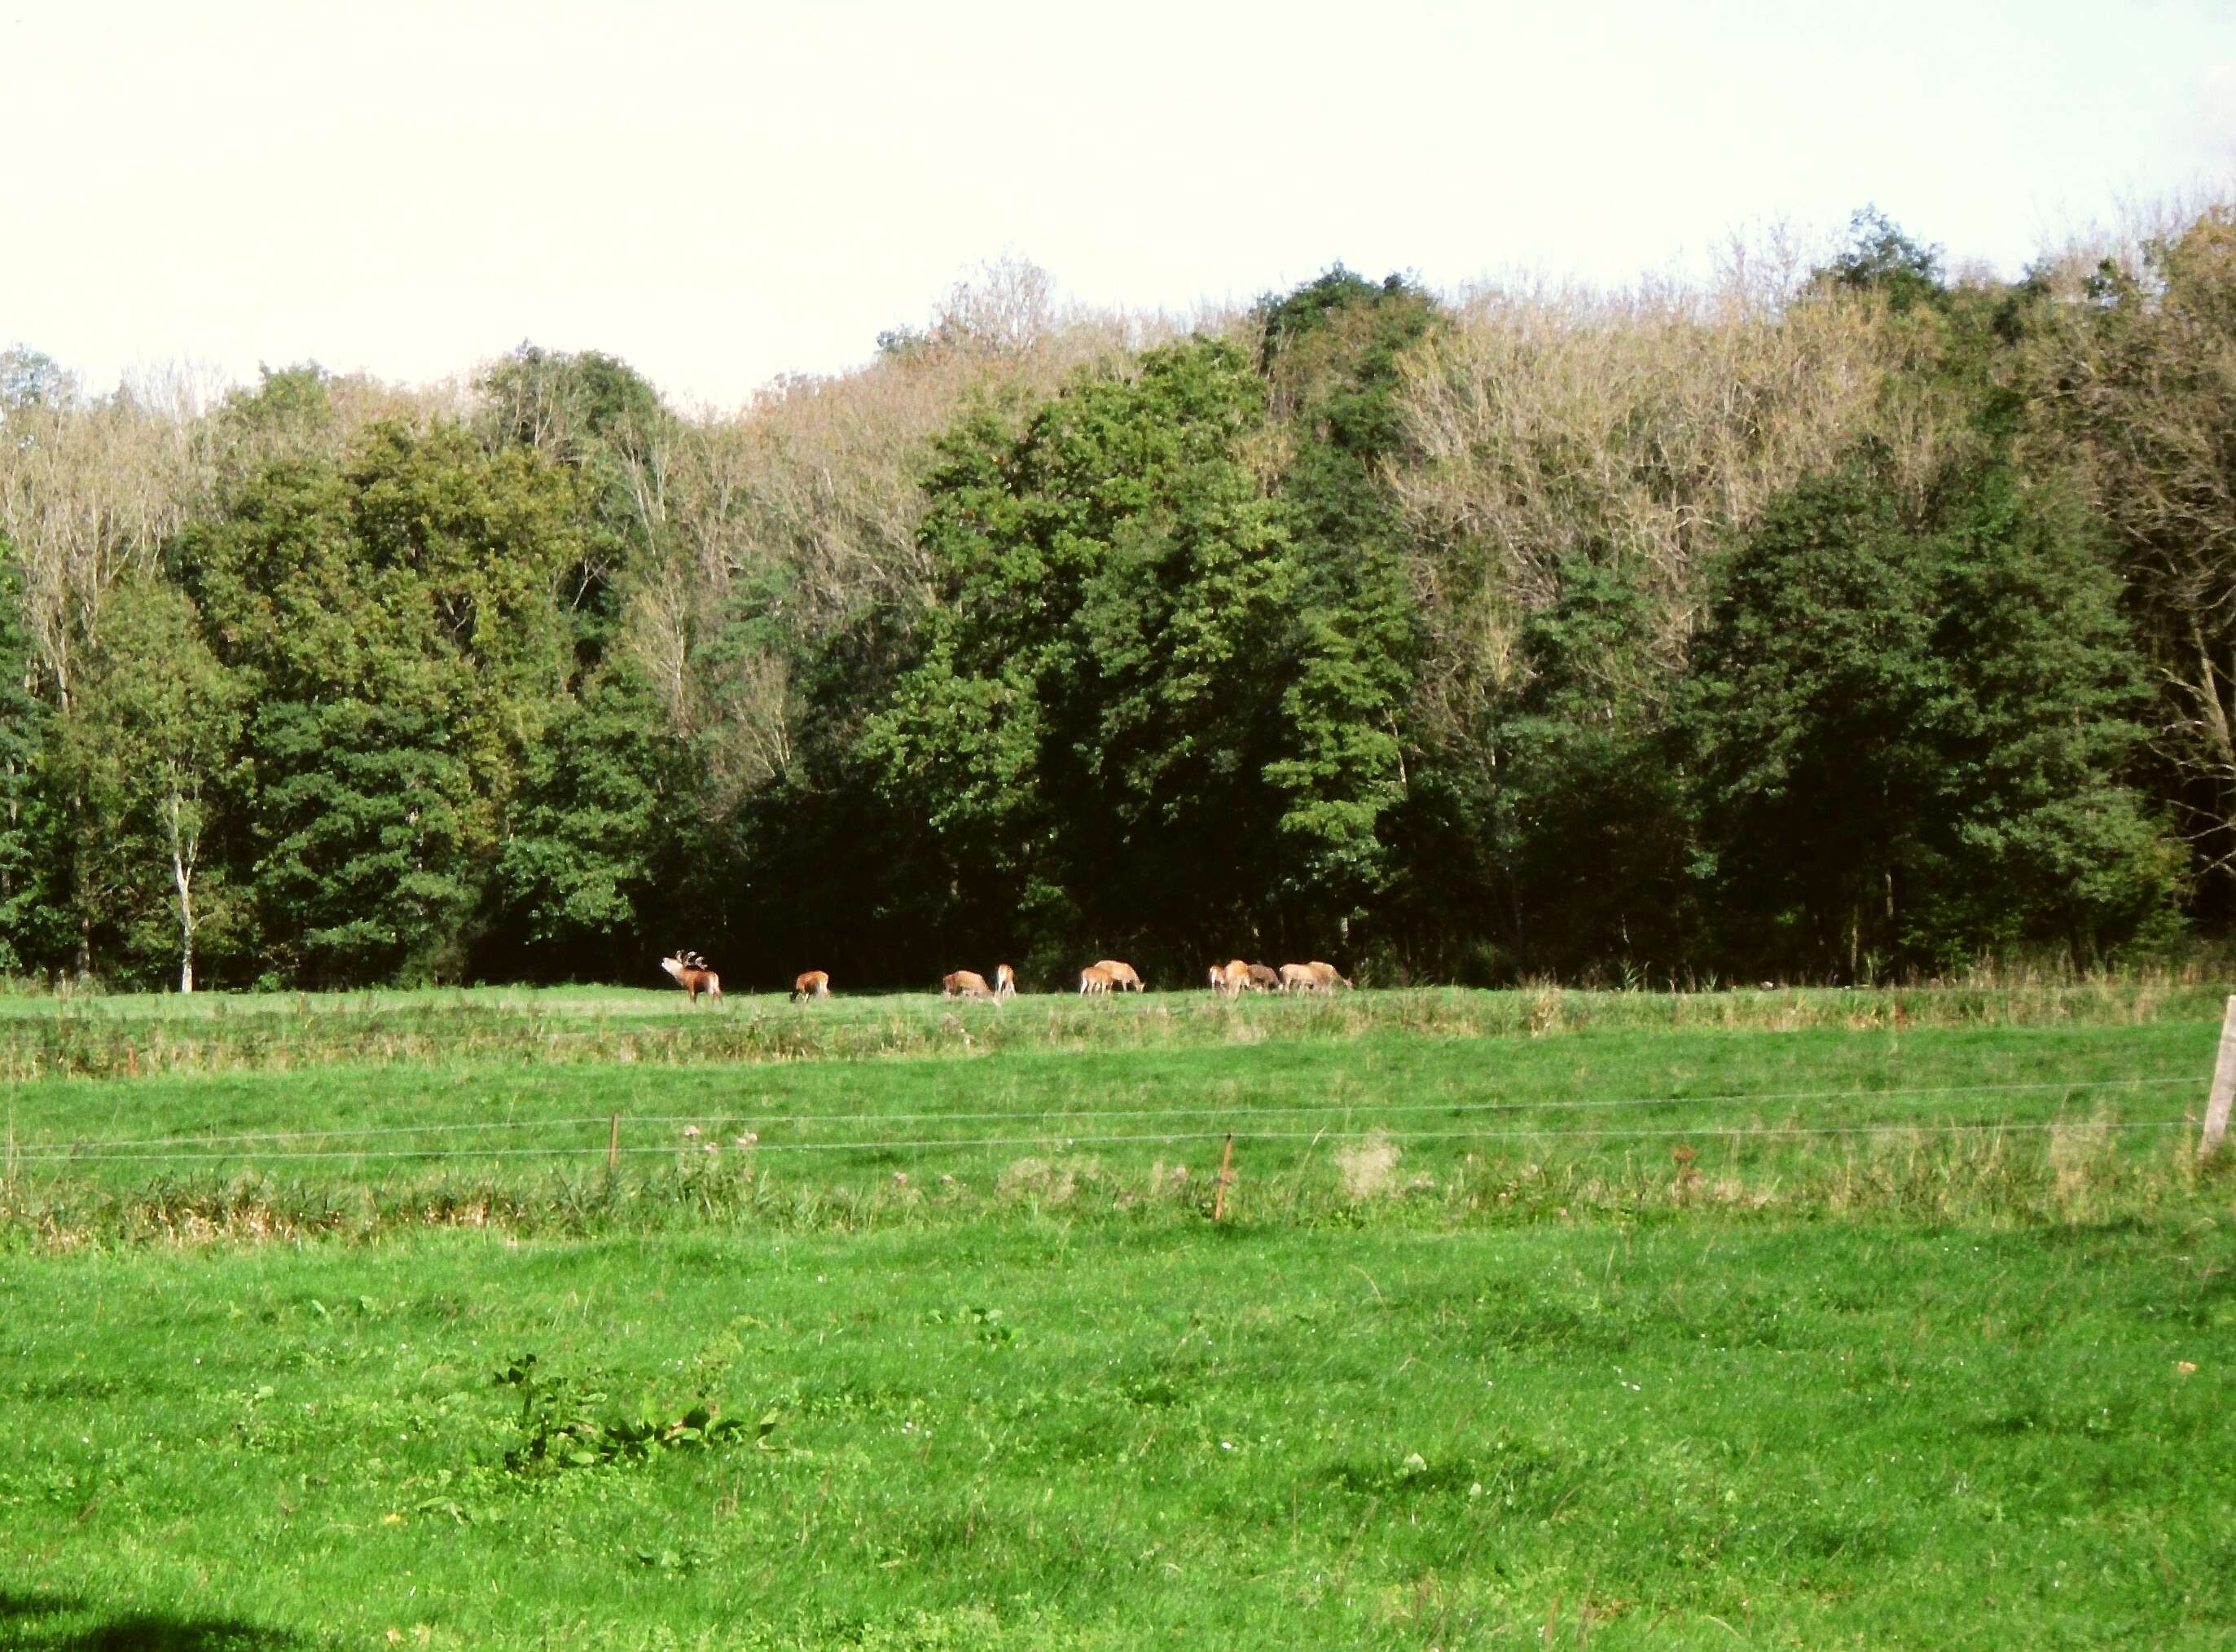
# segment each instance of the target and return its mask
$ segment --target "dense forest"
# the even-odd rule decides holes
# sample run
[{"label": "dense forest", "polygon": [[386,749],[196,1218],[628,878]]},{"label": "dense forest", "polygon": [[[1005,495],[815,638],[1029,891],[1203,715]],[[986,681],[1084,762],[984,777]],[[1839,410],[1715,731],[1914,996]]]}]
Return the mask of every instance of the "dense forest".
[{"label": "dense forest", "polygon": [[2236,918],[2236,206],[2176,213],[2152,231],[2044,255],[2016,282],[1960,272],[1871,209],[1827,258],[1736,250],[1714,280],[1601,293],[1525,285],[1450,294],[1344,270],[1194,325],[1063,308],[1029,265],[990,266],[848,374],[783,381],[734,413],[677,409],[619,359],[521,346],[457,385],[410,389],[298,365],[216,395],[159,373],[96,394],[29,346],[0,354],[0,976],[136,987],[656,978],[661,952],[697,947],[741,986],[828,968],[840,986],[924,985],[944,970],[1011,958],[1030,985],[1101,954],[1193,984],[1212,958],[1331,957],[1372,981],[1879,979],[2023,957],[2088,966],[2223,936]]}]

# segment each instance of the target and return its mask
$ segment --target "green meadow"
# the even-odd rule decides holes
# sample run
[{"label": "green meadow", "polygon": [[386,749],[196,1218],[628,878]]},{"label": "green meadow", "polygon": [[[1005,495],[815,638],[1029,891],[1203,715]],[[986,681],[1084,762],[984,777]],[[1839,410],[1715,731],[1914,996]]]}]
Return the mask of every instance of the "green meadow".
[{"label": "green meadow", "polygon": [[2196,1125],[2218,1037],[2220,994],[2133,988],[1965,994],[1391,994],[1220,1005],[1202,994],[960,1008],[917,998],[798,1007],[743,997],[694,1018],[651,993],[449,994],[368,1000],[0,1000],[0,1036],[16,1039],[0,1201],[0,1647],[94,1647],[2220,1646],[2236,1633],[2236,1166],[2197,1162]]}]

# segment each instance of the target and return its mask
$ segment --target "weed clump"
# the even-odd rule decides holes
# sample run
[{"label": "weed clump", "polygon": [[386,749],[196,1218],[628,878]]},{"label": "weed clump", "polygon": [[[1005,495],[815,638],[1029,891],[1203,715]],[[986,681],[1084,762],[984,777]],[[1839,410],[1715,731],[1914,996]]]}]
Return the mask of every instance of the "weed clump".
[{"label": "weed clump", "polygon": [[1380,1131],[1362,1141],[1337,1149],[1335,1158],[1346,1194],[1355,1201],[1368,1201],[1389,1195],[1397,1187],[1397,1172],[1404,1150]]},{"label": "weed clump", "polygon": [[571,1380],[541,1369],[536,1354],[528,1353],[493,1373],[496,1385],[518,1389],[521,1406],[514,1425],[518,1438],[503,1454],[504,1467],[523,1474],[646,1460],[661,1451],[709,1451],[728,1445],[748,1444],[767,1450],[781,1412],[771,1408],[753,1425],[721,1415],[703,1399],[674,1414],[641,1407],[638,1414],[607,1418],[595,1412],[608,1401],[605,1393],[579,1389]]}]

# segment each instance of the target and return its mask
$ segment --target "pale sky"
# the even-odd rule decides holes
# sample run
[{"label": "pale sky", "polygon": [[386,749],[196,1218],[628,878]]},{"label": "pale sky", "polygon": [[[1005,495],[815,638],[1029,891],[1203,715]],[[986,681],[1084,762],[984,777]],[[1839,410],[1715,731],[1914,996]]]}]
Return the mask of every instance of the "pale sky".
[{"label": "pale sky", "polygon": [[913,322],[969,267],[1011,252],[1049,268],[1069,299],[1143,310],[1250,299],[1309,278],[1338,259],[1371,276],[1403,268],[1442,288],[1519,267],[1607,283],[1699,265],[1726,231],[1777,220],[1827,236],[1873,201],[1917,238],[2014,273],[2036,250],[2133,200],[2236,176],[2236,0],[1895,0],[1826,6],[1689,0],[1587,3],[1227,3],[800,5],[635,3],[109,3],[0,0],[0,343],[29,342],[103,387],[131,364],[190,358],[239,376],[306,359],[412,382],[457,375],[522,341],[620,354],[675,398],[733,405],[780,372],[836,372],[866,358],[880,329]]}]

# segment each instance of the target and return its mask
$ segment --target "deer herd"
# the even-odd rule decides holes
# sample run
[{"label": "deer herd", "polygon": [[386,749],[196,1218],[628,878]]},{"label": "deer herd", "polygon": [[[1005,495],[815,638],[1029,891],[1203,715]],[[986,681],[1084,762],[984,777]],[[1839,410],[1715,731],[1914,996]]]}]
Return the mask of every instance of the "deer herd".
[{"label": "deer herd", "polygon": [[[1354,983],[1327,963],[1285,964],[1278,968],[1236,958],[1208,968],[1209,987],[1227,998],[1254,991],[1330,992],[1338,986],[1353,990]],[[997,964],[993,986],[977,972],[961,969],[941,977],[944,997],[1000,1003],[1016,995],[1016,974],[1009,964]],[[702,993],[717,1004],[722,997],[720,977],[696,951],[680,951],[661,960],[661,967],[686,991],[694,1005]],[[1144,991],[1142,978],[1128,964],[1115,959],[1101,959],[1080,971],[1077,990],[1081,995],[1102,995],[1121,991]],[[795,1003],[831,997],[831,981],[827,971],[814,969],[796,977],[790,999]]]}]

